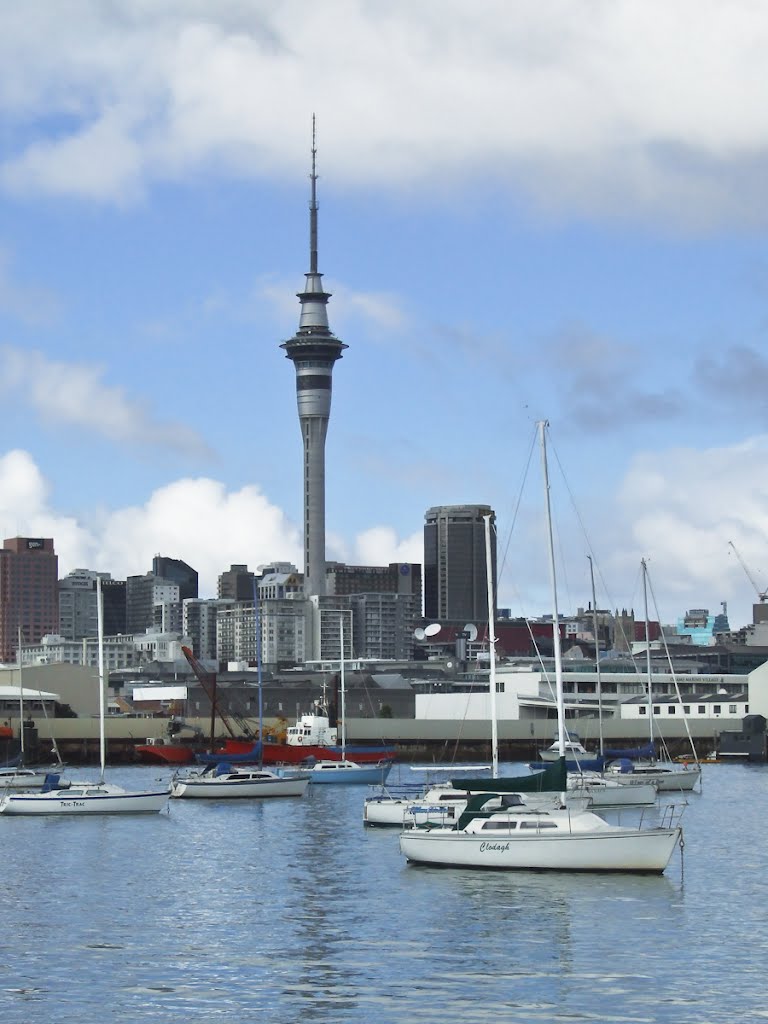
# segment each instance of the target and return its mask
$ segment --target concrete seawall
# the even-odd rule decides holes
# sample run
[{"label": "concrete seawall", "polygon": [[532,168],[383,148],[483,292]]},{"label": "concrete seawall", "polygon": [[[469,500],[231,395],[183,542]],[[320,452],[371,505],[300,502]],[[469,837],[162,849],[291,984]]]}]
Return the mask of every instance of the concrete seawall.
[{"label": "concrete seawall", "polygon": [[[445,761],[490,757],[490,727],[487,722],[475,721],[352,718],[347,721],[347,738],[350,743],[381,742],[395,744],[401,759],[407,761],[427,759]],[[55,739],[63,759],[69,763],[96,763],[99,755],[99,724],[97,718],[36,720],[39,760],[46,761]],[[170,740],[167,735],[168,719],[115,716],[106,721],[107,759],[115,764],[135,761],[135,746],[162,738],[170,743],[185,742],[188,732]],[[536,722],[515,720],[498,722],[499,752],[501,760],[533,760],[540,750],[550,745],[554,739],[555,722],[547,720]],[[641,722],[604,722],[603,732],[606,745],[620,747],[646,743],[648,736]],[[734,723],[709,720],[688,723],[700,757],[714,749],[720,731],[734,727]],[[662,737],[673,755],[685,755],[691,752],[684,721],[665,722]],[[597,749],[598,726],[594,719],[580,721],[577,730],[582,741],[589,749]],[[200,729],[207,737],[210,727],[210,719],[187,719],[189,725]],[[217,744],[226,738],[220,725],[216,737]],[[259,723],[252,719],[251,726],[256,733]],[[265,719],[265,728],[272,724],[270,719]]]}]

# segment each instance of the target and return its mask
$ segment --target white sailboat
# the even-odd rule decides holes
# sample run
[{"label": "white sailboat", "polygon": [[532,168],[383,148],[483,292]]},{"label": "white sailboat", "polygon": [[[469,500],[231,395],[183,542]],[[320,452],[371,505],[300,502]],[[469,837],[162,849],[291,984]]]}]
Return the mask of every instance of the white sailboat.
[{"label": "white sailboat", "polygon": [[[609,765],[605,774],[622,784],[630,786],[639,781],[655,784],[659,792],[689,792],[694,790],[701,778],[701,768],[697,759],[695,764],[675,764],[671,762],[661,762],[656,759],[649,761],[628,762],[621,760]],[[648,601],[648,576],[646,560],[641,559],[642,570],[645,623],[646,658],[647,713],[649,729],[649,746],[652,751],[654,747],[654,714],[652,690],[652,668]],[[693,749],[693,741],[689,732],[689,739]]]},{"label": "white sailboat", "polygon": [[[260,761],[258,766],[233,767],[223,756],[221,762],[211,764],[202,771],[174,776],[171,786],[171,797],[178,799],[226,799],[294,797],[303,797],[309,783],[309,776],[307,772],[280,774],[265,769]],[[258,592],[254,581],[254,616],[259,708],[259,750],[263,741],[263,704],[261,638]]]},{"label": "white sailboat", "polygon": [[[22,631],[20,626],[18,632],[17,657],[17,663],[19,687],[19,753],[17,758],[7,766],[0,768],[0,792],[7,789],[22,790],[29,790],[40,789],[44,786],[50,774],[56,768],[40,768],[36,769],[29,766],[26,746],[24,697],[22,659]],[[45,712],[45,698],[39,694],[43,707]],[[58,758],[58,749],[56,753]]]},{"label": "white sailboat", "polygon": [[212,799],[292,797],[302,797],[309,783],[306,773],[285,777],[263,768],[249,767],[235,768],[225,763],[209,766],[204,772],[173,778],[171,796],[175,798]]},{"label": "white sailboat", "polygon": [[[468,800],[476,792],[492,792],[517,793],[520,803],[530,807],[555,807],[561,805],[561,795],[559,791],[539,789],[538,782],[543,781],[544,773],[521,777],[499,777],[498,735],[494,601],[491,550],[491,516],[484,516],[487,596],[489,612],[488,634],[489,640],[489,694],[492,760],[490,777],[473,778],[464,783],[459,779],[433,784],[416,793],[383,791],[365,798],[363,814],[364,824],[368,826],[398,826],[438,822],[446,825],[456,822],[464,810]],[[558,781],[555,785],[562,785],[562,773],[557,770]],[[579,798],[572,798],[571,802],[575,805]],[[455,767],[453,774],[457,775],[460,769]],[[470,766],[467,771],[478,771]]]},{"label": "white sailboat", "polygon": [[[663,873],[682,834],[673,807],[666,808],[664,825],[648,828],[627,828],[610,824],[592,811],[530,809],[518,804],[490,810],[493,793],[471,797],[465,810],[453,827],[423,828],[415,827],[402,831],[399,848],[410,863],[490,869],[545,869],[571,871],[607,871]],[[546,451],[546,422],[540,422],[539,427],[543,472],[553,610],[553,632],[560,755],[564,765],[566,741],[559,618]]]},{"label": "white sailboat", "polygon": [[341,759],[337,761],[333,760],[318,760],[307,769],[311,785],[328,784],[383,784],[392,768],[392,760],[376,763],[359,763],[346,758],[345,654],[344,647],[344,610],[340,614],[339,627],[340,649],[340,677]]},{"label": "white sailboat", "polygon": [[51,774],[40,792],[20,793],[7,792],[0,800],[0,813],[18,815],[151,813],[160,811],[166,806],[170,793],[169,789],[142,792],[130,791],[105,781],[106,742],[105,737],[105,683],[103,637],[103,608],[100,577],[97,577],[98,652],[99,662],[99,708],[100,772],[98,780],[94,782],[62,783],[58,774]]},{"label": "white sailboat", "polygon": [[[656,783],[650,780],[633,780],[633,785],[623,785],[614,778],[607,778],[598,771],[579,769],[568,771],[567,785],[569,794],[577,794],[585,799],[590,808],[614,808],[624,806],[649,806],[655,803],[658,793]],[[592,597],[593,630],[595,642],[595,657],[596,687],[598,707],[598,755],[603,763],[605,748],[603,731],[602,686],[599,652],[599,635],[597,613],[596,593],[592,556],[587,556],[589,560]],[[569,736],[572,741],[575,734],[571,732]]]}]

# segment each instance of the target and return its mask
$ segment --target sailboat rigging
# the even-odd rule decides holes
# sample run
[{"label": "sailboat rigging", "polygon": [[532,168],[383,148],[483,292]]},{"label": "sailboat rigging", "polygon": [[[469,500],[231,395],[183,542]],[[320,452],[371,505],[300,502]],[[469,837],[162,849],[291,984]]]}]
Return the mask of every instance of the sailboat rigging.
[{"label": "sailboat rigging", "polygon": [[159,812],[166,806],[170,793],[169,789],[142,792],[130,791],[105,781],[106,754],[104,636],[101,579],[98,575],[96,582],[97,602],[99,713],[99,776],[96,782],[63,782],[58,774],[52,773],[39,793],[7,793],[0,800],[0,813],[23,815],[62,814],[67,815]]},{"label": "sailboat rigging", "polygon": [[341,760],[320,759],[309,767],[309,776],[312,784],[354,784],[365,783],[369,784],[384,783],[393,765],[392,760],[363,764],[346,758],[346,707],[345,650],[344,609],[339,610],[339,642],[340,646],[339,667],[339,683],[341,742]]},{"label": "sailboat rigging", "polygon": [[[592,811],[564,809],[538,809],[525,807],[520,796],[514,792],[500,798],[497,792],[470,797],[456,824],[450,827],[406,828],[400,835],[400,849],[410,863],[491,869],[546,869],[572,871],[609,871],[663,873],[682,834],[676,809],[667,808],[664,825],[650,828],[628,828],[610,824]],[[552,593],[553,639],[555,657],[559,760],[565,777],[565,719],[557,591],[546,445],[546,421],[538,424],[541,451],[547,525],[547,545]]]}]

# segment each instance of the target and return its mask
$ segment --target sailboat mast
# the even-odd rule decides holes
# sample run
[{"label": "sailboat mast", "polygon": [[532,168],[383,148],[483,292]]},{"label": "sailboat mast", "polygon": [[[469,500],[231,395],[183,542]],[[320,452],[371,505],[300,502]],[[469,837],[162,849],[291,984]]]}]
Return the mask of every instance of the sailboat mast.
[{"label": "sailboat mast", "polygon": [[565,716],[563,686],[562,661],[557,594],[557,583],[551,513],[549,475],[548,471],[546,441],[546,433],[547,421],[543,420],[538,423],[542,458],[542,465],[544,488],[550,572],[552,595],[553,643],[555,666],[558,731],[558,745],[560,758],[565,758]]},{"label": "sailboat mast", "polygon": [[97,576],[96,580],[97,602],[97,631],[98,653],[99,699],[99,721],[100,781],[104,781],[106,754],[105,731],[105,681],[104,658],[104,628],[101,577]]},{"label": "sailboat mast", "polygon": [[345,701],[345,663],[344,640],[344,632],[343,619],[344,613],[342,608],[339,621],[340,630],[340,691],[341,713],[341,740],[342,760],[346,760],[346,724]]},{"label": "sailboat mast", "polygon": [[264,745],[263,732],[263,695],[261,631],[260,610],[257,582],[255,576],[253,582],[255,644],[257,668],[258,702],[259,742],[259,768],[263,767],[263,749]]},{"label": "sailboat mast", "polygon": [[23,767],[25,763],[24,709],[22,673],[22,654],[21,650],[22,640],[22,630],[19,625],[18,630],[17,655],[19,687],[19,732],[20,754],[20,763]]},{"label": "sailboat mast", "polygon": [[652,746],[654,739],[653,716],[652,681],[652,671],[650,637],[648,604],[647,581],[647,567],[645,559],[641,559],[643,586],[645,630],[646,653],[647,692],[649,731],[649,738]]},{"label": "sailboat mast", "polygon": [[499,762],[498,755],[497,689],[496,682],[496,644],[494,615],[495,605],[493,587],[491,552],[491,515],[484,515],[485,531],[485,547],[488,614],[489,660],[490,667],[489,678],[490,707],[492,746],[492,777],[497,779]]},{"label": "sailboat mast", "polygon": [[593,618],[593,630],[595,641],[595,652],[596,684],[598,703],[599,752],[602,757],[604,750],[602,699],[601,675],[599,653],[599,641],[596,598],[593,565],[592,557],[588,555],[590,570],[592,596]]}]

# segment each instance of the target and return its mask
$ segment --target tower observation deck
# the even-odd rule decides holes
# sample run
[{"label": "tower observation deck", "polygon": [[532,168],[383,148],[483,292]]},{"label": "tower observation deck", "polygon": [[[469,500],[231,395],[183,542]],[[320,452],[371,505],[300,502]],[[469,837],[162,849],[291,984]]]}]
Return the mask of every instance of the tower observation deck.
[{"label": "tower observation deck", "polygon": [[313,117],[310,217],[310,267],[303,291],[297,294],[301,307],[299,325],[296,335],[280,344],[296,369],[296,388],[298,411],[304,451],[304,591],[307,596],[325,594],[325,443],[331,406],[333,366],[348,346],[335,337],[328,325],[327,302],[331,295],[324,290],[318,267],[317,227],[318,219],[315,125]]}]

